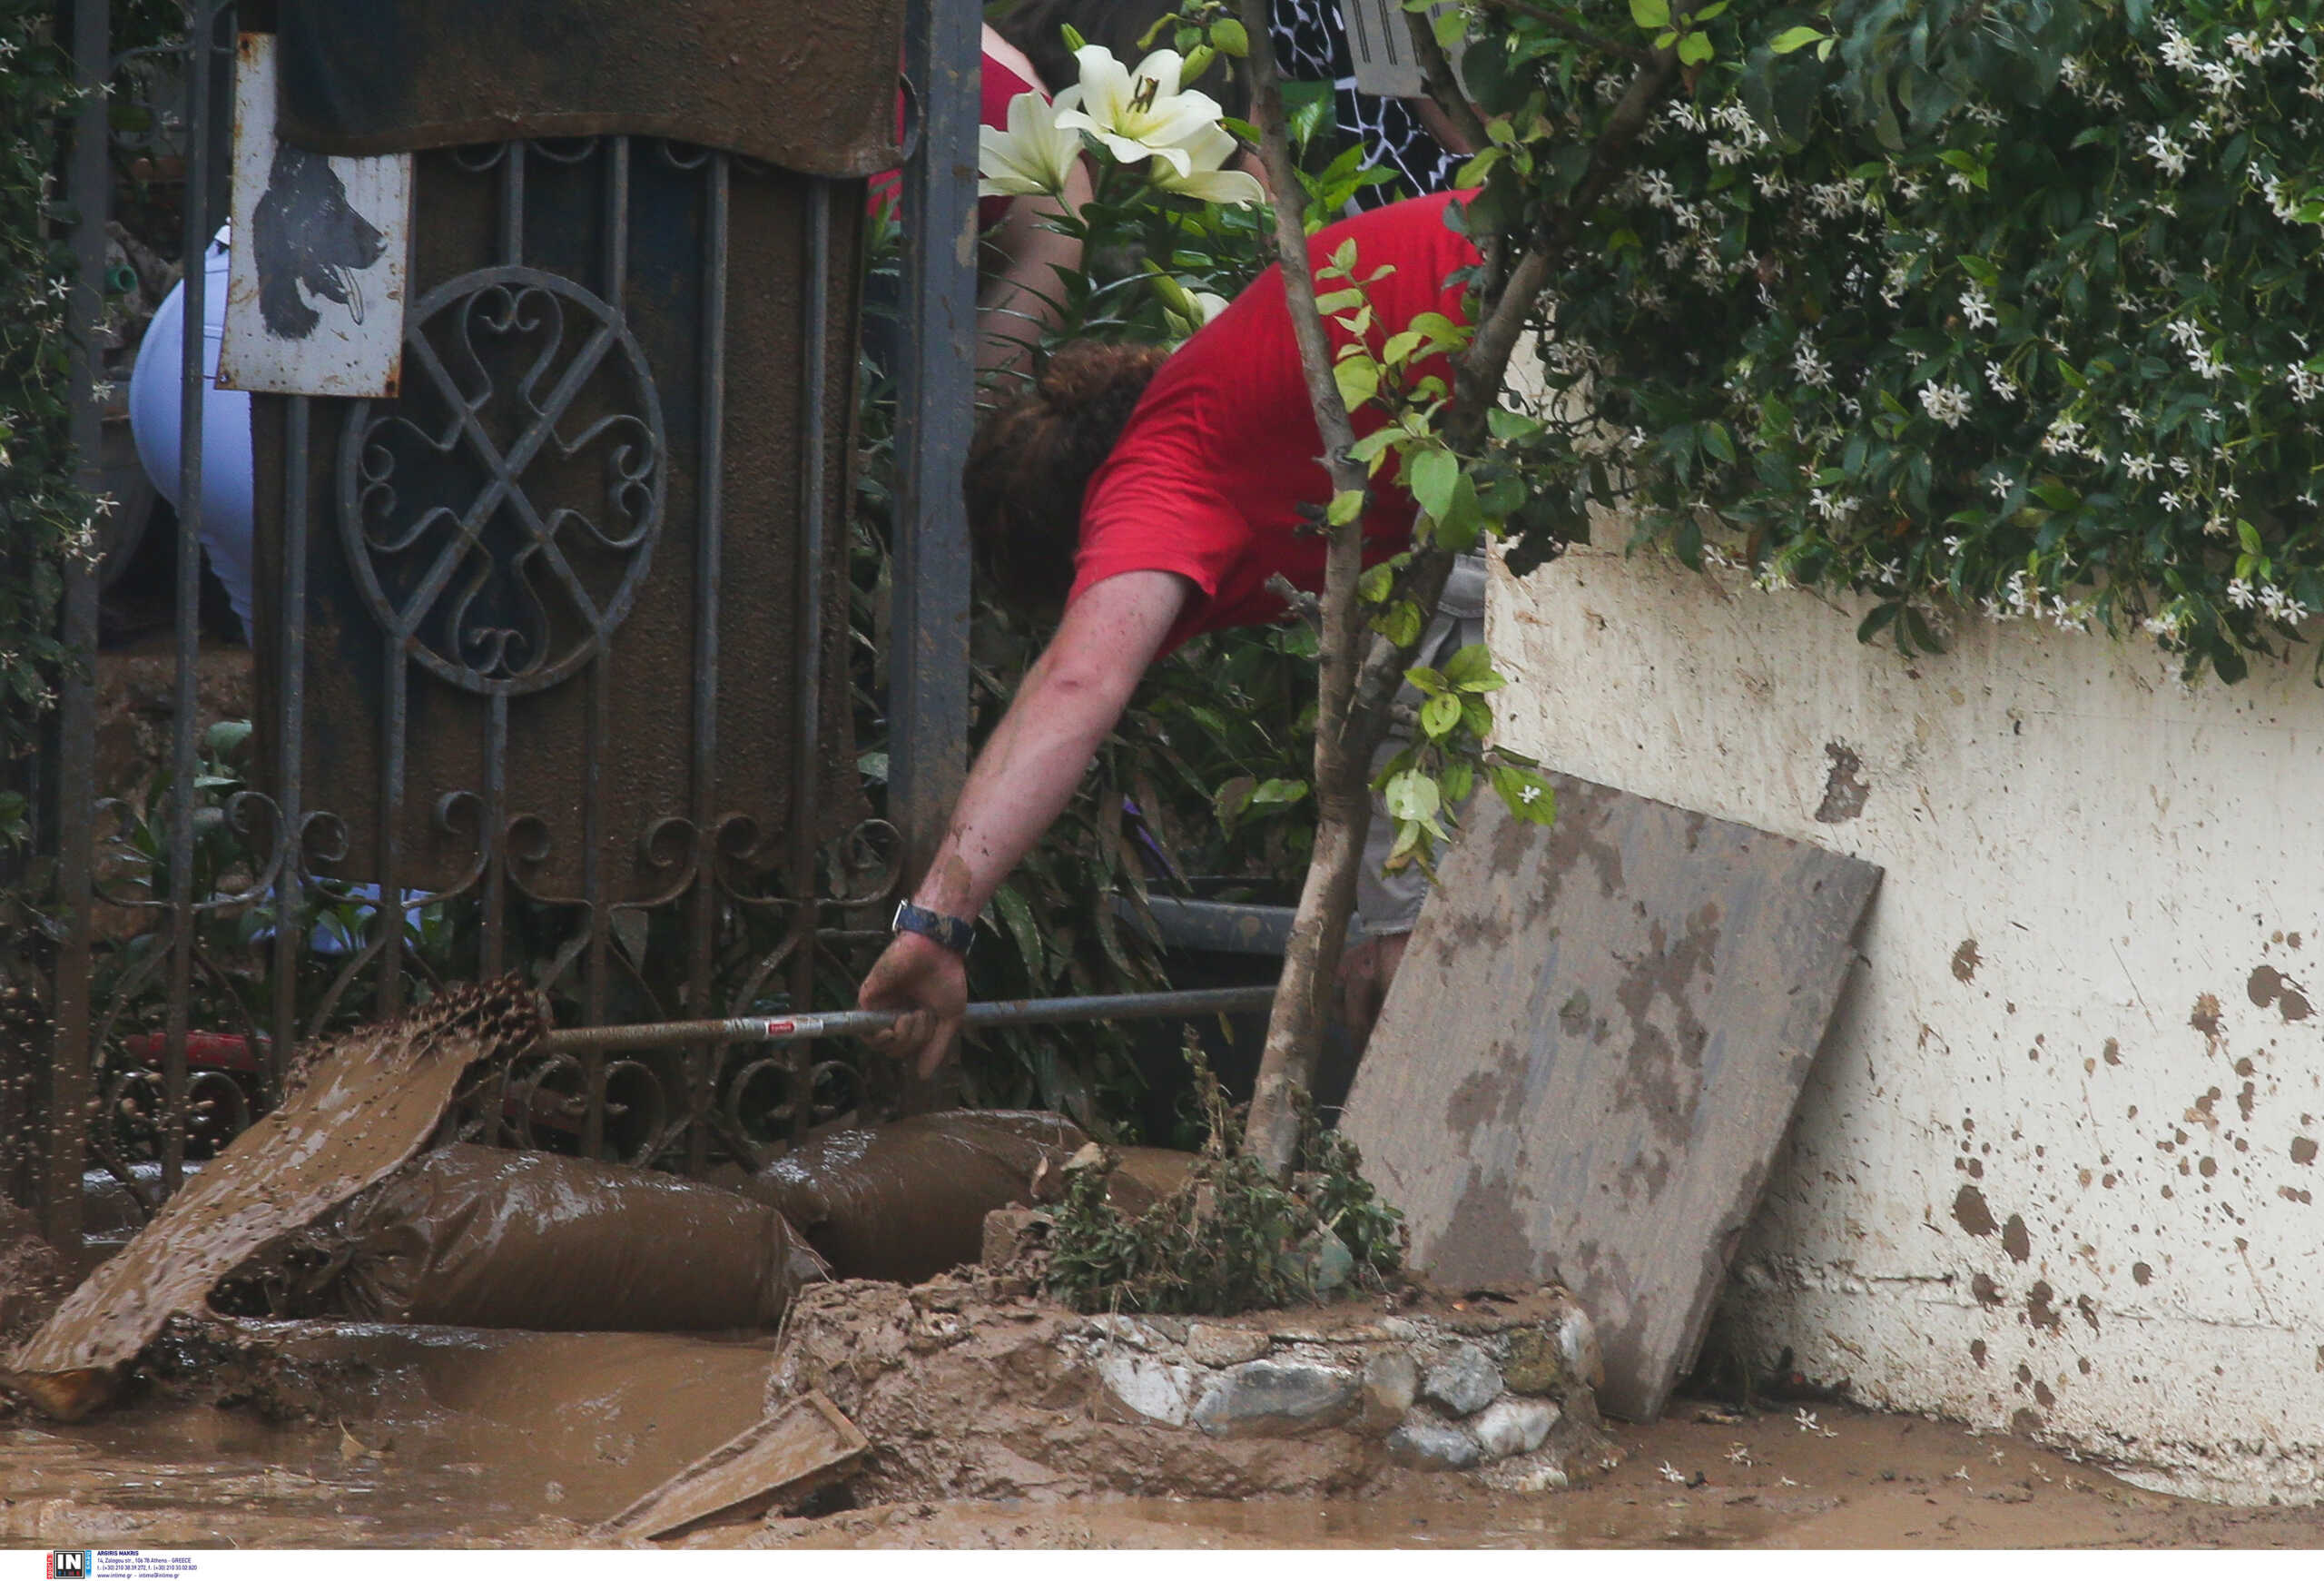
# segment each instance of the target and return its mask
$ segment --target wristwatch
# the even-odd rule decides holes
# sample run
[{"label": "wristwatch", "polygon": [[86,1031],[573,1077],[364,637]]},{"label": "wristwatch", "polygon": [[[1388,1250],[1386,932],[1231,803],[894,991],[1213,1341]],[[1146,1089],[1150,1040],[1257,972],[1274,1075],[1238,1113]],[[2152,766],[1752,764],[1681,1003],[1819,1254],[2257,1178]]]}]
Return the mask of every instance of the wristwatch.
[{"label": "wristwatch", "polygon": [[907,900],[899,903],[891,922],[893,933],[913,933],[929,938],[940,945],[965,958],[974,939],[976,923],[919,906]]}]

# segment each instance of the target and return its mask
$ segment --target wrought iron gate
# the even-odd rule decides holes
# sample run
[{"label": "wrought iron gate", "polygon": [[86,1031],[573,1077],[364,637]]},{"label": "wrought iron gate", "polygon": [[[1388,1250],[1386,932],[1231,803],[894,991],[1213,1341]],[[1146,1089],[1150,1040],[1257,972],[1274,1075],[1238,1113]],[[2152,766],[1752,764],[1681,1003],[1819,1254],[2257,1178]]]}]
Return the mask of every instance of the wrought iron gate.
[{"label": "wrought iron gate", "polygon": [[[172,726],[166,779],[145,806],[95,798],[97,570],[75,566],[64,591],[67,641],[88,661],[63,691],[43,844],[54,857],[60,910],[36,1195],[52,1240],[80,1234],[84,1170],[94,1164],[154,1201],[251,1106],[272,1102],[299,1043],[352,1018],[391,1013],[441,977],[524,971],[578,1024],[837,1006],[831,946],[863,939],[899,877],[933,841],[964,763],[968,556],[952,490],[970,421],[973,198],[978,9],[961,0],[912,0],[904,71],[920,132],[905,167],[901,359],[884,782],[857,786],[846,694],[852,338],[862,188],[660,138],[521,139],[419,155],[420,212],[468,216],[416,245],[400,395],[392,402],[273,396],[255,404],[259,699],[248,756],[229,763],[197,726],[203,251],[223,210],[220,135],[238,16],[231,2],[195,0],[176,64],[185,300]],[[673,1055],[542,1055],[515,1072],[479,1128],[525,1142],[698,1171],[716,1156],[753,1161],[775,1139],[854,1099],[845,1068],[797,1055],[701,1045]],[[75,128],[77,439],[93,489],[103,437],[105,225],[116,176],[104,100],[93,100]],[[74,44],[84,84],[128,85],[103,0],[75,0]],[[769,290],[763,262],[788,248],[795,291]],[[807,351],[784,367],[763,349],[788,339]]]}]

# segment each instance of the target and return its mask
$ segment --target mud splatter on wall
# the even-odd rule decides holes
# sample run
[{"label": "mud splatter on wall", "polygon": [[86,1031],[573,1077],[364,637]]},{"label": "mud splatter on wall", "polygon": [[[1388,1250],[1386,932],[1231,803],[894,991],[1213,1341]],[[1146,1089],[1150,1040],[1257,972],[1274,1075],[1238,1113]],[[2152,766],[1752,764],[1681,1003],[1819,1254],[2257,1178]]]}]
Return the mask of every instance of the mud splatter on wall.
[{"label": "mud splatter on wall", "polygon": [[1491,640],[1517,683],[1501,696],[1504,738],[1554,767],[1880,862],[1888,874],[1859,945],[1862,960],[1742,1248],[1725,1317],[1741,1339],[1878,1405],[1942,1412],[2140,1465],[2158,1487],[2243,1499],[2324,1497],[2323,1261],[2315,1191],[2324,1123],[2324,1036],[2313,1006],[2324,899],[2302,874],[2324,845],[2324,807],[2282,791],[2324,768],[2324,697],[2298,665],[2182,692],[2149,647],[2017,625],[1963,624],[1947,653],[1912,660],[1855,643],[1853,615],[1810,598],[1715,588],[1652,561],[1580,548],[1522,584],[1497,576]]}]

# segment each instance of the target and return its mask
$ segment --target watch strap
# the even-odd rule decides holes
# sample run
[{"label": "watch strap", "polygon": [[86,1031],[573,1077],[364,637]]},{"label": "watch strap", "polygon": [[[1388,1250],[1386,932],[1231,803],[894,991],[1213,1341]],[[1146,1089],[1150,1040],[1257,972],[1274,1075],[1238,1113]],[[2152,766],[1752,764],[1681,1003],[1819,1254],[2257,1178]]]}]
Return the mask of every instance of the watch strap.
[{"label": "watch strap", "polygon": [[960,918],[919,906],[907,900],[899,903],[891,922],[892,932],[917,934],[929,938],[943,947],[965,957],[974,939],[976,924],[971,920]]}]

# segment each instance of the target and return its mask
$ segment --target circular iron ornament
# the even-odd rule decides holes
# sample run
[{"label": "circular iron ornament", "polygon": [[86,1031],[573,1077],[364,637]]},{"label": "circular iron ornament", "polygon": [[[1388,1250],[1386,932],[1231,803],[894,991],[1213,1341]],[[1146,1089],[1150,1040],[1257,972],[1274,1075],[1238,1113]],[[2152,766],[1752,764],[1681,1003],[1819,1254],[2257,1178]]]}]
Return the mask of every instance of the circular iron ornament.
[{"label": "circular iron ornament", "polygon": [[[497,266],[458,276],[430,291],[408,314],[402,398],[377,414],[370,400],[350,404],[338,457],[340,534],[360,591],[373,616],[415,661],[450,685],[477,694],[527,695],[558,685],[601,652],[636,603],[664,519],[669,454],[658,394],[646,358],[620,311],[567,278],[521,266]],[[535,499],[540,471],[587,462],[593,453],[602,468],[602,498]],[[397,471],[408,460],[436,490],[457,497],[406,499]],[[587,417],[568,435],[562,427],[586,395]]]}]

